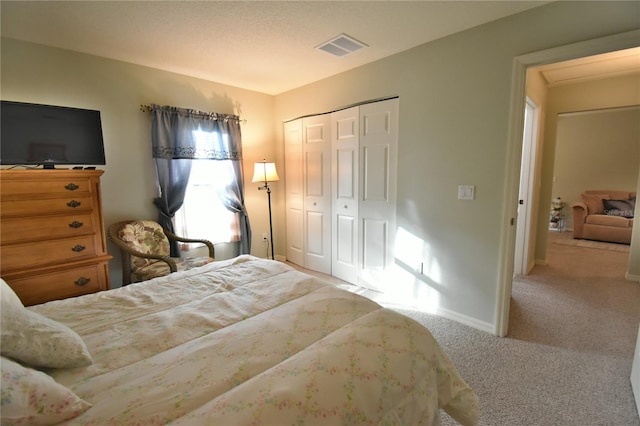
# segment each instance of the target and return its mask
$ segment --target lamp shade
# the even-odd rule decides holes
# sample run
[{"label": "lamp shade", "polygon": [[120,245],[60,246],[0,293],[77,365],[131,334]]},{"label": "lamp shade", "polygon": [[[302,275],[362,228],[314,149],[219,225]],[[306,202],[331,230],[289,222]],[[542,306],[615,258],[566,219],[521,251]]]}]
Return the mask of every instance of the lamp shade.
[{"label": "lamp shade", "polygon": [[275,163],[271,162],[259,162],[254,164],[254,174],[251,182],[270,182],[279,181],[279,177],[276,170]]}]

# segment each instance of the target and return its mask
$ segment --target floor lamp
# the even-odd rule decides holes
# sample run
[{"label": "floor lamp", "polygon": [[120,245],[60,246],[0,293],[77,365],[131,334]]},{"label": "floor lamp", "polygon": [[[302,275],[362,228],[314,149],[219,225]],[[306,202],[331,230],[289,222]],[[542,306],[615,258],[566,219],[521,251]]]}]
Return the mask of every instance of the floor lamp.
[{"label": "floor lamp", "polygon": [[274,258],[274,245],[273,238],[272,219],[271,196],[271,190],[269,186],[269,182],[279,181],[279,177],[276,170],[275,163],[270,163],[263,159],[263,162],[254,163],[254,174],[251,182],[263,182],[262,186],[258,187],[259,190],[266,190],[268,195],[269,218],[270,234],[271,255],[272,261]]}]

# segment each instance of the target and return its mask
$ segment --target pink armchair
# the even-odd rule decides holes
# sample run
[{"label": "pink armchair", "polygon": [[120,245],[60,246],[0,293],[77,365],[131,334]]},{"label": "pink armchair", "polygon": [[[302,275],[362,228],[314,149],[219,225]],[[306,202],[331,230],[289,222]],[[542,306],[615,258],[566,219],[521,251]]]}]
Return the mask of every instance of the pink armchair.
[{"label": "pink armchair", "polygon": [[572,204],[573,222],[573,237],[577,239],[583,239],[630,244],[633,224],[633,215],[636,194],[632,192],[605,190],[587,190],[582,195],[582,202]]},{"label": "pink armchair", "polygon": [[[123,285],[167,275],[173,272],[191,269],[214,261],[214,246],[210,241],[199,239],[189,239],[177,236],[160,226],[156,221],[131,220],[115,223],[108,228],[108,238],[120,248],[122,256],[123,274]],[[209,257],[183,258],[171,258],[169,252],[169,239],[190,243],[200,243],[208,246]]]}]

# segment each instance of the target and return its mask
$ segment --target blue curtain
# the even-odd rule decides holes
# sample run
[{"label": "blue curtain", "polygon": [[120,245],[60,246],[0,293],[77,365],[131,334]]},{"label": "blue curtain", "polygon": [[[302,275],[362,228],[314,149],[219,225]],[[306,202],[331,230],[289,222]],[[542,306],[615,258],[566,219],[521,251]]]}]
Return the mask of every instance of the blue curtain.
[{"label": "blue curtain", "polygon": [[[173,232],[172,219],[183,203],[190,173],[192,160],[225,160],[232,161],[235,178],[222,198],[225,206],[229,210],[239,214],[240,222],[240,254],[249,254],[251,247],[251,229],[244,201],[244,193],[241,134],[239,116],[233,115],[211,113],[175,107],[152,105],[152,153],[156,163],[160,196],[153,201],[159,212],[159,223]],[[177,255],[178,247],[175,243],[171,248],[172,256]],[[198,134],[206,136],[198,138]]]}]

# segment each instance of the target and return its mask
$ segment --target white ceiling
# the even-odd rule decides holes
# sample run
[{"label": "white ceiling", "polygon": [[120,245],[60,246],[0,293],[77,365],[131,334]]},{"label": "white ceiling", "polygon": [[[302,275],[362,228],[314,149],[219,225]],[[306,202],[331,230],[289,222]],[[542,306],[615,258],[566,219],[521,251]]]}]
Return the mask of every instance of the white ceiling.
[{"label": "white ceiling", "polygon": [[[548,3],[547,1],[266,1],[9,1],[1,0],[1,36],[87,53],[187,75],[270,94],[277,94],[345,71],[448,35]],[[344,32],[369,46],[344,57],[335,57],[313,48]]]}]

